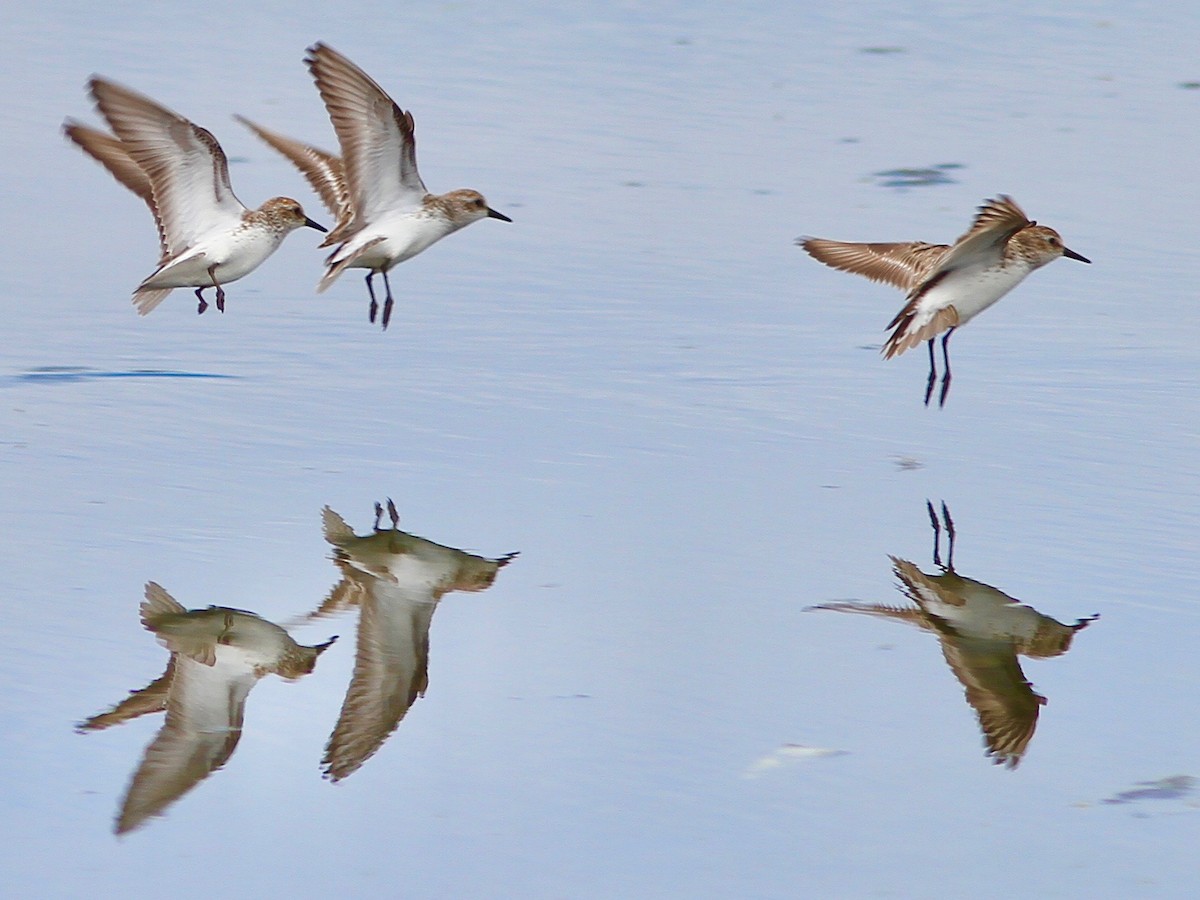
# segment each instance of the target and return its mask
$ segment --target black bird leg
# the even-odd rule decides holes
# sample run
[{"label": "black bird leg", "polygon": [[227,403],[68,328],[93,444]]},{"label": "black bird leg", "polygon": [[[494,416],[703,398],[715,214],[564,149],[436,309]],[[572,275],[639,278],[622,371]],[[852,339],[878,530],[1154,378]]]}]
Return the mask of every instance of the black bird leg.
[{"label": "black bird leg", "polygon": [[943,568],[940,553],[940,541],[941,527],[933,506],[931,502],[927,498],[927,510],[929,518],[934,534],[933,559],[934,564],[940,568]]},{"label": "black bird leg", "polygon": [[215,273],[216,264],[214,264],[207,269],[209,275],[216,290],[216,305],[219,312],[224,313],[225,309],[225,294],[222,287],[218,282]]},{"label": "black bird leg", "polygon": [[933,563],[944,571],[953,572],[954,568],[953,558],[956,535],[954,524],[944,500],[941,504],[941,511],[945,524],[948,540],[948,553],[946,564],[943,564],[940,554],[940,540],[942,528],[931,501],[927,500],[927,511],[934,534]]},{"label": "black bird leg", "polygon": [[948,550],[947,567],[949,571],[954,571],[954,562],[953,558],[956,536],[955,526],[944,501],[941,502],[941,510],[948,537]]},{"label": "black bird leg", "polygon": [[372,280],[375,273],[372,269],[368,273],[365,280],[367,285],[370,297],[369,317],[369,321],[373,324],[376,320],[378,309],[378,305],[373,288]]},{"label": "black bird leg", "polygon": [[389,324],[393,305],[393,296],[390,287],[387,272],[383,270],[382,274],[386,290],[386,296],[382,321],[382,329],[386,330]]},{"label": "black bird leg", "polygon": [[929,360],[930,366],[925,395],[924,404],[928,406],[931,398],[936,377],[936,369],[934,351],[934,340],[932,337],[928,342]]},{"label": "black bird leg", "polygon": [[[952,326],[946,333],[942,341],[944,368],[942,379],[942,386],[939,401],[939,407],[943,407],[947,397],[952,377],[948,356],[948,342],[955,329]],[[931,355],[932,353],[932,339],[930,343]]]}]

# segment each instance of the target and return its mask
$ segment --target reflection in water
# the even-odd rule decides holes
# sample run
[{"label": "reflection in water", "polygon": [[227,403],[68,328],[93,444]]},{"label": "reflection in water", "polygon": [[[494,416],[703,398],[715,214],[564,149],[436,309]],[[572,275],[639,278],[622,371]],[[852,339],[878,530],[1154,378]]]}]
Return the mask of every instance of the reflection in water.
[{"label": "reflection in water", "polygon": [[12,376],[12,380],[19,382],[29,382],[45,384],[60,384],[103,379],[133,379],[156,378],[195,379],[235,379],[240,376],[212,373],[157,369],[102,370],[81,366],[44,366],[34,368],[20,375]]},{"label": "reflection in water", "polygon": [[815,747],[791,743],[786,743],[756,760],[743,772],[743,778],[750,779],[757,778],[787,765],[835,756],[845,755],[847,751]]},{"label": "reflection in water", "polygon": [[929,167],[915,168],[899,168],[873,173],[883,187],[902,188],[953,184],[957,181],[948,173],[965,167],[961,163],[945,163]]},{"label": "reflection in water", "polygon": [[488,559],[434,543],[399,530],[397,510],[390,499],[387,505],[393,528],[380,529],[382,508],[376,503],[373,533],[357,537],[341,516],[326,506],[322,512],[326,540],[336,549],[333,558],[343,577],[310,619],[357,606],[361,608],[353,675],[337,723],[327,745],[322,764],[325,776],[336,782],[354,772],[379,749],[415,701],[427,688],[430,620],[442,595],[454,591],[481,591],[491,586],[499,569],[514,559],[515,553],[496,559]]},{"label": "reflection in water", "polygon": [[1147,800],[1164,800],[1181,799],[1192,793],[1197,783],[1197,778],[1186,775],[1176,775],[1149,782],[1139,782],[1135,788],[1121,792],[1114,796],[1103,800],[1104,804],[1115,805]]},{"label": "reflection in water", "polygon": [[954,524],[944,503],[941,508],[948,537],[948,556],[943,566],[940,554],[941,525],[931,503],[927,506],[934,533],[933,559],[941,573],[934,575],[923,573],[911,562],[891,556],[894,571],[903,592],[917,605],[913,607],[839,602],[824,604],[813,608],[860,613],[901,620],[937,635],[947,664],[965,689],[966,699],[978,716],[988,754],[995,763],[1017,768],[1033,735],[1045,697],[1036,693],[1020,668],[1017,655],[1044,659],[1064,654],[1070,647],[1075,633],[1099,616],[1079,620],[1073,625],[1064,625],[989,585],[960,576],[954,569]]},{"label": "reflection in water", "polygon": [[82,733],[106,728],[146,714],[167,711],[165,724],[147,748],[125,794],[115,825],[116,834],[128,832],[165,808],[227,762],[240,740],[246,698],[257,680],[271,672],[291,681],[313,671],[317,658],[336,638],[315,647],[298,645],[282,628],[250,612],[214,606],[188,611],[157,584],[150,581],[140,608],[142,624],[172,652],[164,674],[108,711],[89,718],[76,727]]}]

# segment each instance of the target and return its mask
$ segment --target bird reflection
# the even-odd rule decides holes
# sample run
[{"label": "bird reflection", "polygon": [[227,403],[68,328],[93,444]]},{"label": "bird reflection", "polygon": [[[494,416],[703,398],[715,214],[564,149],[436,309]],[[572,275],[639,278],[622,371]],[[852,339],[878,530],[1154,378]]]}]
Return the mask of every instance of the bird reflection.
[{"label": "bird reflection", "polygon": [[428,684],[429,632],[432,616],[442,595],[454,591],[481,591],[491,586],[499,569],[508,564],[517,553],[492,560],[450,548],[399,530],[399,516],[391,499],[386,506],[393,527],[381,529],[382,507],[376,502],[373,533],[358,537],[339,514],[326,506],[322,513],[325,538],[334,548],[334,560],[343,577],[309,619],[338,612],[356,606],[360,608],[355,664],[352,679],[321,764],[325,776],[335,782],[352,774],[383,745],[418,697],[423,696]]},{"label": "bird reflection", "polygon": [[188,611],[156,583],[149,582],[140,609],[142,624],[171,652],[165,674],[111,708],[76,725],[80,733],[104,729],[149,713],[166,712],[165,723],[145,752],[125,794],[115,824],[115,833],[124,834],[158,814],[229,760],[241,737],[245,700],[258,679],[272,673],[291,681],[313,671],[318,657],[336,638],[314,647],[298,645],[283,628],[249,612],[216,606]]},{"label": "bird reflection", "polygon": [[[989,585],[959,575],[954,567],[955,526],[944,503],[941,507],[942,523],[930,502],[926,504],[934,533],[933,561],[940,573],[926,574],[910,561],[890,557],[901,590],[916,606],[840,602],[824,604],[813,608],[867,614],[906,622],[937,635],[947,664],[964,688],[966,699],[977,715],[989,757],[996,764],[1016,769],[1035,731],[1041,706],[1047,699],[1036,693],[1019,666],[1018,655],[1041,659],[1059,656],[1069,649],[1076,633],[1099,616],[1081,619],[1072,625],[1065,625]],[[948,552],[944,565],[939,551],[943,526],[947,536]]]}]

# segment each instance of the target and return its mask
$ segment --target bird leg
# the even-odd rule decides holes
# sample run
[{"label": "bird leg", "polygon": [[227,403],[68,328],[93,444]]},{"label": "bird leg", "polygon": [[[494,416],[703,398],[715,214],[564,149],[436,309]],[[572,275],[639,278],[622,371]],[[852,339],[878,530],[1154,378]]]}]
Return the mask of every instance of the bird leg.
[{"label": "bird leg", "polygon": [[[948,358],[948,342],[955,328],[951,327],[946,333],[942,340],[942,344],[944,363],[944,369],[942,379],[942,386],[939,401],[939,407],[943,407],[947,397],[950,386],[952,375]],[[929,344],[932,356],[932,339]]]},{"label": "bird leg", "polygon": [[378,309],[378,305],[373,288],[372,280],[375,273],[373,270],[368,272],[365,280],[367,285],[370,297],[369,317],[369,321],[373,324],[376,320]]},{"label": "bird leg", "polygon": [[927,511],[934,534],[933,559],[934,564],[940,568],[943,568],[940,553],[940,544],[941,526],[931,502],[927,498]]},{"label": "bird leg", "polygon": [[208,304],[202,294],[203,287],[199,287],[195,290],[195,294],[199,301],[198,310],[198,314],[202,314],[206,311]]},{"label": "bird leg", "polygon": [[397,509],[391,498],[387,498],[387,510],[394,530],[398,529],[399,518]]},{"label": "bird leg", "polygon": [[953,559],[954,547],[956,536],[954,524],[944,500],[941,505],[941,511],[945,524],[948,540],[948,556],[944,566],[940,556],[940,541],[942,526],[931,502],[927,499],[927,511],[934,534],[933,563],[945,571],[954,572]]},{"label": "bird leg", "polygon": [[940,506],[948,537],[948,548],[947,567],[949,571],[954,571],[954,562],[953,558],[956,535],[954,523],[948,511],[946,504],[943,500]]},{"label": "bird leg", "polygon": [[932,395],[933,388],[936,378],[936,371],[934,351],[934,339],[930,338],[928,344],[930,367],[924,401],[924,405],[928,406]]},{"label": "bird leg", "polygon": [[375,517],[373,529],[376,533],[380,531],[380,521],[382,516],[383,508],[379,502],[375,502],[374,507]]},{"label": "bird leg", "polygon": [[382,274],[386,290],[386,296],[382,322],[382,327],[385,331],[388,326],[393,306],[393,298],[386,270]]},{"label": "bird leg", "polygon": [[208,267],[207,271],[210,276],[213,285],[216,289],[216,305],[219,312],[224,313],[225,309],[225,294],[222,287],[218,282],[215,273],[216,264]]}]

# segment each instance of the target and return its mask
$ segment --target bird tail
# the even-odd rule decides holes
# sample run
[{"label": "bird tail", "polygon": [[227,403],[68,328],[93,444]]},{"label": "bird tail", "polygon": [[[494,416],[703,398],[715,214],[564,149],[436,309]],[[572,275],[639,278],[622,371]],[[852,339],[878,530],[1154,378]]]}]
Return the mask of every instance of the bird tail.
[{"label": "bird tail", "polygon": [[368,241],[345,256],[341,256],[345,245],[334,251],[326,260],[327,270],[317,286],[317,292],[320,293],[327,289],[342,273],[345,269],[354,265],[366,252],[385,240],[385,237],[381,236]]},{"label": "bird tail", "polygon": [[332,510],[329,506],[325,506],[322,511],[322,520],[325,539],[334,546],[340,546],[353,539],[354,533],[342,516]]},{"label": "bird tail", "polygon": [[887,326],[894,330],[885,343],[882,352],[885,359],[890,359],[959,325],[959,317],[956,309],[952,306],[947,306],[930,315],[918,311],[918,301],[915,299],[907,304]]},{"label": "bird tail", "polygon": [[155,582],[147,582],[145,589],[145,598],[140,607],[141,618],[143,625],[149,627],[152,621],[164,615],[183,613],[186,609],[163,588]]},{"label": "bird tail", "polygon": [[319,282],[316,288],[317,293],[322,293],[337,280],[346,266],[345,264],[339,264],[337,265],[331,265]]},{"label": "bird tail", "polygon": [[136,307],[139,315],[144,316],[148,314],[154,309],[172,292],[173,288],[140,288],[132,295],[132,302]]}]

